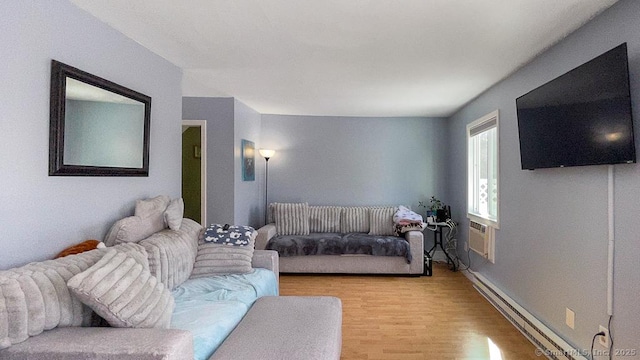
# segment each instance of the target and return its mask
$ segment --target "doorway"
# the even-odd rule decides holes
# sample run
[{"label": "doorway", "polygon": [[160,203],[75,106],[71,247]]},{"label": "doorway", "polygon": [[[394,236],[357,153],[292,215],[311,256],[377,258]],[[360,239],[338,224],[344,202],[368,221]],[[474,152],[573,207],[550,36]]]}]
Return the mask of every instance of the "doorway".
[{"label": "doorway", "polygon": [[184,213],[184,218],[190,218],[198,222],[203,226],[206,226],[206,150],[206,120],[182,120],[182,196],[185,208]]}]

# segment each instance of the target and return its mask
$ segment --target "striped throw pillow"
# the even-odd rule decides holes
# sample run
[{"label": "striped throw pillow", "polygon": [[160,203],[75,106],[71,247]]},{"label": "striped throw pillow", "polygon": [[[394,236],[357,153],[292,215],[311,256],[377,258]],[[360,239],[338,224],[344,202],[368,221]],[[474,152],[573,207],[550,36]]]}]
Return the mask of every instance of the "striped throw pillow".
[{"label": "striped throw pillow", "polygon": [[371,208],[369,212],[369,216],[370,228],[369,235],[378,235],[385,236],[394,235],[394,231],[393,216],[397,209],[393,207],[384,207],[382,208]]},{"label": "striped throw pillow", "polygon": [[276,203],[274,214],[276,226],[276,231],[278,235],[309,235],[309,208],[308,203]]},{"label": "striped throw pillow", "polygon": [[98,262],[86,270],[72,277],[67,284],[70,291],[83,303],[91,308],[113,327],[162,328],[169,327],[175,303],[170,291],[155,277],[131,254],[110,248]]},{"label": "striped throw pillow", "polygon": [[275,223],[275,214],[274,216],[275,208],[277,203],[269,203],[267,211],[267,224]]},{"label": "striped throw pillow", "polygon": [[311,233],[335,233],[340,232],[340,221],[341,207],[331,206],[309,206],[309,229]]},{"label": "striped throw pillow", "polygon": [[236,246],[210,242],[202,240],[199,241],[197,256],[190,278],[206,277],[207,276],[229,274],[244,274],[249,273],[253,270],[252,265],[252,260],[257,232],[253,231],[248,244],[243,246]]},{"label": "striped throw pillow", "polygon": [[362,232],[366,233],[369,232],[369,207],[343,207],[341,213],[341,226],[340,224],[341,233],[345,233]]}]

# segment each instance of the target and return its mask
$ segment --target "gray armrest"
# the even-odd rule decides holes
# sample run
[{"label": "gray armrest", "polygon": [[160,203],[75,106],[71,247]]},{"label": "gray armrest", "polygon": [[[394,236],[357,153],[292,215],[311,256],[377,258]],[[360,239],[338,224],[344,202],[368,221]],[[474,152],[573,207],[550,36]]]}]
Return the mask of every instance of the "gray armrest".
[{"label": "gray armrest", "polygon": [[412,259],[409,270],[411,274],[422,274],[424,270],[424,234],[420,231],[409,231],[405,233],[405,239],[409,242]]},{"label": "gray armrest", "polygon": [[277,279],[279,284],[279,257],[277,252],[272,250],[259,250],[255,249],[252,261],[252,268],[263,268],[271,270],[275,273]]},{"label": "gray armrest", "polygon": [[193,337],[189,331],[170,329],[142,329],[98,327],[65,327],[46,331],[39,335],[32,337],[21,343],[15,344],[8,348],[0,350],[0,358],[6,360],[46,359],[67,360],[83,359],[152,360],[193,360]]},{"label": "gray armrest", "polygon": [[264,226],[257,230],[258,234],[255,241],[255,249],[264,250],[269,240],[276,235],[276,228],[274,223],[271,223]]}]

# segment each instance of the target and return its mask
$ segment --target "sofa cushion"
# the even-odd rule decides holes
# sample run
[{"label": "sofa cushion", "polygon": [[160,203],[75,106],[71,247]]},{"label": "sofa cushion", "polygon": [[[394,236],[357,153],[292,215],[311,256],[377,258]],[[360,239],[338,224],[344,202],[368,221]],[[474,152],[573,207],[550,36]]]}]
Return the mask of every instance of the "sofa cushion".
[{"label": "sofa cushion", "polygon": [[340,223],[341,207],[333,206],[309,206],[309,229],[310,233],[334,233],[340,231]]},{"label": "sofa cushion", "polygon": [[[323,296],[319,297],[283,296],[285,297],[265,297],[258,299],[239,325],[234,330],[211,358],[210,360],[218,360],[231,359],[237,360],[258,359],[294,359],[317,360],[340,360],[342,341],[342,306],[340,298]],[[276,324],[278,331],[273,331]]]},{"label": "sofa cushion", "polygon": [[172,291],[176,304],[170,328],[188,330],[193,334],[194,344],[194,359],[203,360],[209,359],[211,355],[244,316],[255,300],[263,296],[278,295],[276,275],[272,271],[264,269],[255,269],[247,274],[238,274],[218,276],[203,277],[195,279],[189,279]]},{"label": "sofa cushion", "polygon": [[201,239],[199,241],[195,263],[190,278],[196,278],[206,276],[226,274],[244,274],[252,271],[252,260],[257,232],[254,230],[251,234],[248,245],[240,246],[228,245],[211,242],[207,242]]},{"label": "sofa cushion", "polygon": [[85,270],[97,262],[105,254],[106,249],[93,250],[52,260],[31,263],[21,267],[0,271],[0,348],[5,348],[17,343],[24,341],[30,336],[38,335],[44,331],[58,327],[90,325],[93,312],[69,292],[66,283],[73,276]]},{"label": "sofa cushion", "polygon": [[184,218],[179,231],[167,229],[160,231],[141,241],[138,243],[145,248],[148,254],[150,272],[153,275],[170,290],[176,287],[189,278],[193,268],[197,252],[198,239],[203,226],[190,219]]},{"label": "sofa cushion", "polygon": [[276,230],[279,235],[309,235],[309,210],[308,203],[275,203],[275,213],[274,211],[276,226]]},{"label": "sofa cushion", "polygon": [[393,222],[393,217],[397,209],[393,207],[383,207],[381,208],[371,208],[369,211],[369,220],[370,226],[369,235],[381,235],[385,236],[390,235],[395,235],[394,223]]},{"label": "sofa cushion", "polygon": [[76,327],[68,327],[50,330],[19,344],[14,345],[7,349],[0,350],[0,359],[5,360],[147,360],[193,360],[193,342],[192,335],[187,331],[168,329],[144,329],[101,327],[82,328]]},{"label": "sofa cushion", "polygon": [[100,260],[88,269],[72,277],[67,284],[71,292],[114,327],[168,328],[174,306],[174,301],[169,290],[154,277],[150,273],[145,263],[141,263],[130,251],[123,251],[113,248],[108,250]]},{"label": "sofa cushion", "polygon": [[341,209],[340,230],[341,233],[361,232],[368,233],[370,228],[369,221],[369,207],[344,207]]},{"label": "sofa cushion", "polygon": [[391,236],[369,235],[365,233],[350,233],[346,234],[332,233],[311,233],[310,235],[304,236],[297,235],[277,236],[269,240],[266,246],[267,250],[276,250],[281,258],[297,256],[332,255],[363,255],[386,256],[400,256],[405,257],[407,263],[411,263],[412,259],[410,248],[410,244],[402,237]]},{"label": "sofa cushion", "polygon": [[343,234],[337,233],[311,233],[308,235],[279,235],[274,237],[269,240],[265,248],[267,250],[272,250],[277,251],[280,257],[284,257],[308,255],[335,255],[344,254]]}]

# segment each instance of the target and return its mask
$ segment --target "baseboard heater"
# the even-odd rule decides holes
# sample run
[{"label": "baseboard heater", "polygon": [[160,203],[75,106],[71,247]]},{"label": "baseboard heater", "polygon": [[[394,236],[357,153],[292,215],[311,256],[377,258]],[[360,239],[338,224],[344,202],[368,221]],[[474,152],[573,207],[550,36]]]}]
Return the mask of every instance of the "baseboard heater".
[{"label": "baseboard heater", "polygon": [[539,353],[546,355],[548,358],[556,360],[588,360],[585,356],[561,338],[554,332],[519,305],[511,298],[496,287],[484,277],[478,273],[472,272],[469,276],[477,291],[482,295],[499,311],[529,340],[541,351]]}]

